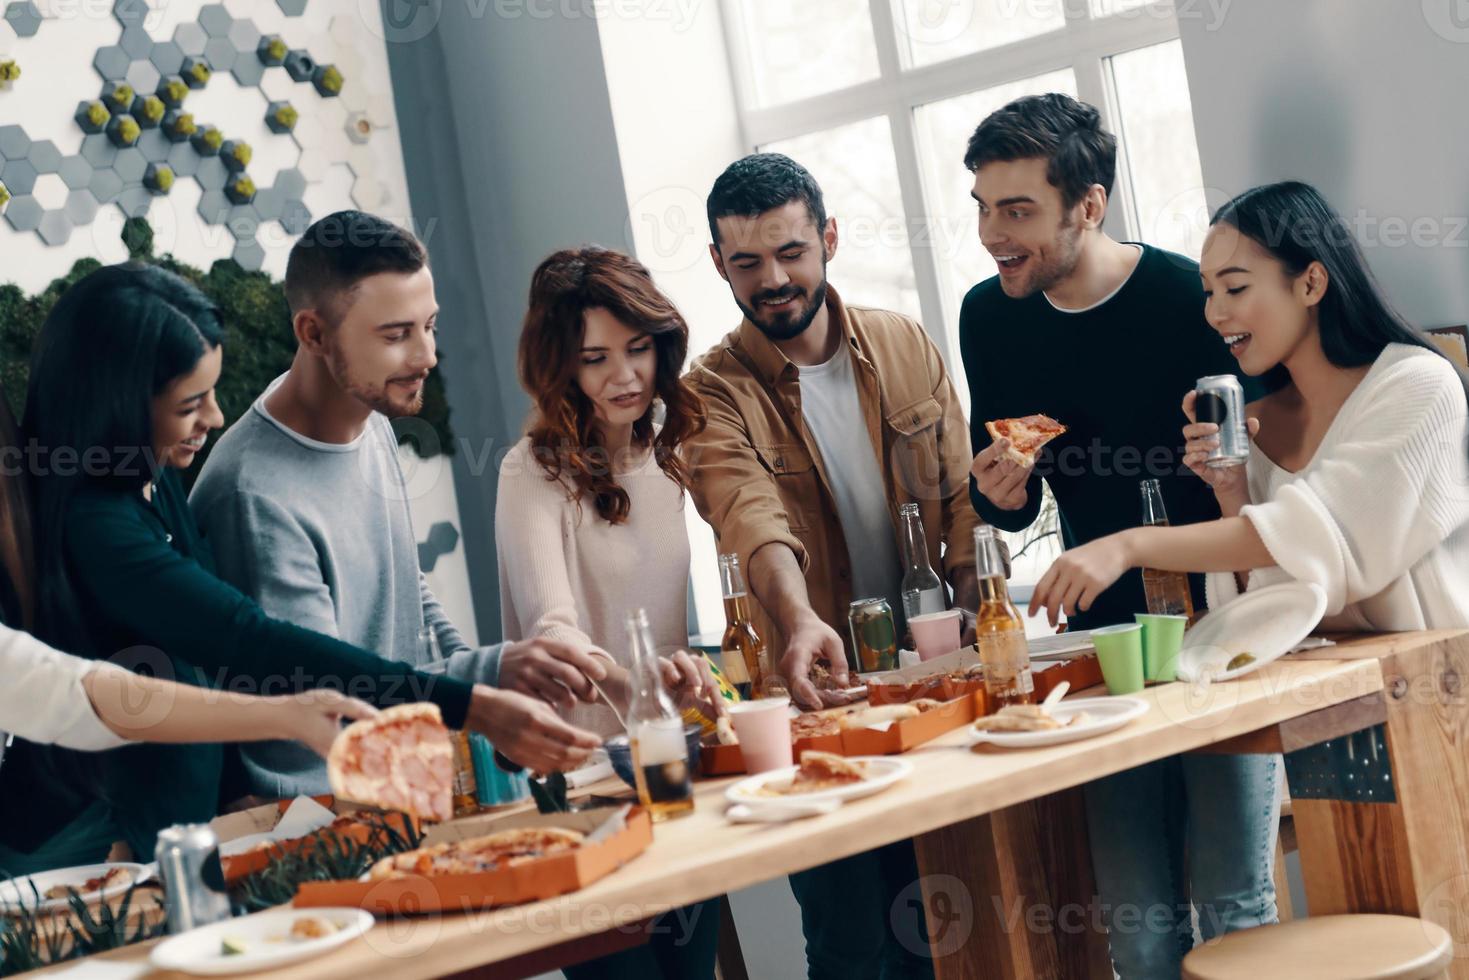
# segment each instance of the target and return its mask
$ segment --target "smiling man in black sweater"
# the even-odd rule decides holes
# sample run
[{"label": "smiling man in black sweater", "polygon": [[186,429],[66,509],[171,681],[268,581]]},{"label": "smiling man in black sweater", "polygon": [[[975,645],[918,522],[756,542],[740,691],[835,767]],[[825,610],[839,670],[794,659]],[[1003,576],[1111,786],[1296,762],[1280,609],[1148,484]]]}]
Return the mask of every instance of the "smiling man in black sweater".
[{"label": "smiling man in black sweater", "polygon": [[[1140,480],[1158,478],[1172,524],[1188,524],[1220,517],[1212,491],[1182,466],[1182,399],[1200,376],[1240,372],[1230,352],[1206,321],[1197,263],[1149,246],[1118,242],[1101,230],[1115,173],[1116,141],[1100,127],[1098,110],[1064,95],[1052,94],[1014,101],[982,121],[969,141],[964,164],[973,173],[981,242],[999,265],[999,274],[969,291],[960,314],[961,350],[970,386],[974,460],[971,497],[981,518],[1002,529],[1020,532],[1036,522],[1044,479],[1057,500],[1063,544],[1069,548],[1141,523]],[[1094,865],[1105,913],[1141,913],[1143,927],[1112,930],[1113,963],[1124,980],[1177,977],[1192,940],[1190,903],[1197,904],[1203,937],[1275,921],[1271,875],[1279,762],[1278,756],[1178,756],[1122,773],[1086,786]],[[1069,430],[1042,450],[1035,467],[1020,467],[986,434],[985,421],[1038,413],[1051,415]],[[1140,574],[1134,570],[1100,595],[1087,609],[1066,608],[1073,630],[1129,622],[1146,607]],[[1204,609],[1202,582],[1193,581],[1196,609]]]}]

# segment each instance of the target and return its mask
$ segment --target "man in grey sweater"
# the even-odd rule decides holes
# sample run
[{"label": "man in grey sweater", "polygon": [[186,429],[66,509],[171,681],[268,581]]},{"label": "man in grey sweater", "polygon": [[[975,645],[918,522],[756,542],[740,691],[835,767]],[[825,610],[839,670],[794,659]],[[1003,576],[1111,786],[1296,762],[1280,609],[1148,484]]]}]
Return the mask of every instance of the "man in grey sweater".
[{"label": "man in grey sweater", "polygon": [[[348,210],[314,223],[291,251],[285,285],[299,347],[292,365],[217,442],[192,492],[189,503],[212,546],[220,575],[257,601],[269,615],[344,639],[389,658],[425,666],[431,647],[421,638],[432,632],[449,675],[565,706],[574,698],[590,702],[597,694],[586,678],[605,679],[609,661],[573,645],[545,639],[473,649],[450,622],[420,570],[405,483],[389,418],[415,415],[421,408],[425,381],[434,364],[437,305],[425,248],[411,233],[373,216]],[[328,792],[324,765],[316,755],[290,742],[264,742],[240,748],[244,793],[272,798]],[[502,734],[490,737],[512,759],[534,729],[526,702],[508,698]]]}]

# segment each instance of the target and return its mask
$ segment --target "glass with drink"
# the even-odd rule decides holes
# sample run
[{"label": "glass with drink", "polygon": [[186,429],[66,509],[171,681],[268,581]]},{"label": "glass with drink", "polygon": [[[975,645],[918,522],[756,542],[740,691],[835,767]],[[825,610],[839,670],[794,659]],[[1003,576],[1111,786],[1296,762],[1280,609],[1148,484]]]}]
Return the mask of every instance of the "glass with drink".
[{"label": "glass with drink", "polygon": [[992,711],[1008,705],[1033,703],[1034,684],[1023,619],[1009,598],[1003,558],[994,528],[986,525],[975,528],[974,537],[980,600],[976,623],[976,651],[983,667],[988,703]]},{"label": "glass with drink", "polygon": [[[1187,617],[1190,626],[1197,619],[1192,598],[1190,584],[1186,573],[1146,568],[1141,569],[1148,614]],[[1142,502],[1143,526],[1168,526],[1169,522],[1164,505],[1159,481],[1154,479],[1140,481],[1140,489]]]},{"label": "glass with drink", "polygon": [[645,610],[639,609],[628,615],[627,623],[632,661],[630,680],[632,695],[626,718],[636,786],[640,802],[656,822],[692,813],[694,806],[691,768],[683,721],[663,686],[659,662]]}]

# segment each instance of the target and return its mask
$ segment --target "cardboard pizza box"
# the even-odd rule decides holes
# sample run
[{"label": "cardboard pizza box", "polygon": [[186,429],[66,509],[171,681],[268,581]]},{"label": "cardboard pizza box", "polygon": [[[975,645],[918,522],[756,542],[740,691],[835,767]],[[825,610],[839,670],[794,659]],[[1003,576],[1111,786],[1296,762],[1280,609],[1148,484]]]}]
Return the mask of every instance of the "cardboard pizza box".
[{"label": "cardboard pizza box", "polygon": [[870,728],[846,729],[841,734],[841,754],[855,756],[899,754],[910,750],[975,720],[975,702],[971,696],[962,696],[914,717],[893,722],[883,729]]},{"label": "cardboard pizza box", "polygon": [[[338,816],[361,811],[372,812],[388,825],[406,836],[410,828],[416,831],[419,827],[417,820],[401,813],[383,811],[325,795],[316,797],[287,799],[216,817],[210,823],[221,843],[221,864],[226,881],[230,883],[264,868],[274,859],[314,843],[318,827],[313,827],[299,834],[288,831],[289,837],[277,838],[283,820],[294,805],[306,800]],[[366,844],[375,828],[365,823],[355,823],[328,831],[333,835]],[[230,854],[232,844],[247,844],[250,849]]]},{"label": "cardboard pizza box", "polygon": [[[292,904],[298,907],[352,906],[362,908],[380,917],[430,912],[464,912],[546,899],[579,890],[611,873],[644,851],[652,841],[652,823],[647,811],[635,807],[628,812],[624,826],[597,842],[514,866],[475,874],[407,877],[374,882],[360,881],[303,882]],[[570,813],[542,814],[482,815],[455,820],[429,829],[424,840],[425,845],[466,839],[510,829],[533,827],[553,827],[576,830],[589,835],[623,811],[623,807],[603,807]]]}]

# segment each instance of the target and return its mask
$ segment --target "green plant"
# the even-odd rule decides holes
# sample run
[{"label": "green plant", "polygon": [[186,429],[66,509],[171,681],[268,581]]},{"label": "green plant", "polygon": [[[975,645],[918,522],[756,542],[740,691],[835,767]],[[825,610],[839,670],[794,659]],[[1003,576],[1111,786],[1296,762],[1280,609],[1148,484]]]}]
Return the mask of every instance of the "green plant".
[{"label": "green plant", "polygon": [[5,60],[0,62],[0,83],[11,83],[18,79],[21,75],[21,69],[15,60]]},{"label": "green plant", "polygon": [[231,889],[232,902],[239,913],[246,914],[291,902],[303,882],[353,880],[359,877],[381,858],[418,848],[422,836],[408,824],[405,833],[381,817],[369,816],[366,821],[370,829],[368,839],[365,843],[322,830],[316,832],[298,849],[280,854],[265,868],[238,881]]},{"label": "green plant", "polygon": [[[32,888],[35,905],[27,906],[23,900],[19,913],[8,917],[0,927],[0,978],[158,937],[166,930],[166,921],[156,914],[140,916],[136,923],[129,924],[129,914],[140,886],[135,884],[123,896],[115,909],[108,901],[90,909],[75,890],[70,890],[67,899],[71,912],[69,916],[38,912],[42,897]],[[158,904],[157,892],[144,884],[146,900]]]},{"label": "green plant", "polygon": [[[166,267],[195,285],[219,307],[225,326],[225,368],[215,392],[227,426],[233,424],[274,379],[289,368],[297,348],[282,284],[263,272],[246,271],[230,259],[218,260],[205,272],[170,255],[153,256],[153,232],[145,218],[133,218],[124,223],[122,237],[132,258]],[[78,259],[69,272],[32,297],[13,284],[0,284],[0,382],[18,419],[23,409],[31,355],[43,321],[60,295],[75,282],[101,265],[96,259]],[[454,439],[444,383],[436,367],[425,384],[424,407],[417,418],[433,428],[437,445],[424,445],[407,435],[399,436],[421,456],[452,455]],[[185,477],[190,484],[213,444],[211,439]]]}]

